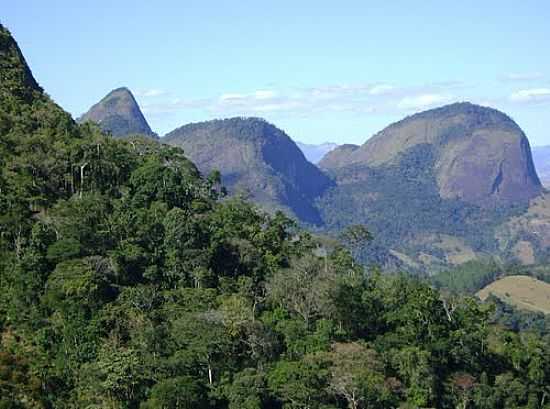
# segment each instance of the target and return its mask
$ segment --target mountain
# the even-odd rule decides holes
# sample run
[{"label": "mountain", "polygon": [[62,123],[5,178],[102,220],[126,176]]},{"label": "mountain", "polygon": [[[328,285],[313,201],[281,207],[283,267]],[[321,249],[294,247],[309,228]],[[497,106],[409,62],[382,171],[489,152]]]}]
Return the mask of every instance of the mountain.
[{"label": "mountain", "polygon": [[[387,249],[406,264],[414,267],[455,264],[486,257],[517,258],[518,251],[513,251],[525,229],[515,229],[513,238],[504,227],[515,217],[523,217],[538,199],[538,208],[546,206],[547,197],[542,195],[542,187],[534,167],[528,140],[520,128],[506,115],[496,110],[467,103],[458,103],[413,115],[393,124],[374,136],[361,146],[346,145],[333,150],[320,162],[320,166],[334,178],[336,186],[328,190],[318,203],[321,215],[327,229],[337,231],[350,224],[363,223],[371,229],[375,237],[375,244]],[[540,238],[530,244],[536,258],[544,256]]]},{"label": "mountain", "polygon": [[550,146],[543,147],[533,147],[533,159],[539,176],[542,182],[545,186],[550,188]]},{"label": "mountain", "polygon": [[338,147],[338,144],[334,143],[327,142],[322,144],[317,145],[313,144],[307,144],[300,142],[296,142],[296,144],[305,155],[306,159],[312,163],[316,164],[328,153]]},{"label": "mountain", "polygon": [[43,95],[43,91],[35,79],[23,56],[19,47],[7,29],[0,24],[0,71],[3,75],[0,84],[0,98],[2,98],[3,106],[7,104],[8,99],[15,100],[19,100],[28,103],[38,96]]},{"label": "mountain", "polygon": [[[0,232],[0,247],[13,233],[12,228],[3,224],[7,213],[17,215],[20,221],[12,226],[23,230],[23,221],[31,218],[48,204],[56,200],[61,191],[63,195],[75,186],[75,181],[78,177],[77,171],[80,158],[70,157],[62,147],[70,144],[73,140],[81,136],[77,125],[70,115],[57,105],[43,90],[35,79],[16,42],[7,29],[0,24]],[[63,158],[62,163],[57,163],[55,158]]]},{"label": "mountain", "polygon": [[[471,301],[453,305],[454,299],[419,280],[375,274],[365,281],[363,268],[338,246],[320,255],[321,240],[300,228],[291,228],[288,219],[259,213],[250,203],[222,200],[179,149],[139,137],[131,141],[110,139],[95,126],[79,125],[41,91],[9,33],[0,25],[0,326],[0,408],[258,408],[301,407],[345,409],[362,400],[377,408],[430,407],[543,407],[550,375],[550,348],[546,338],[549,331],[544,317],[510,314],[493,316],[491,309]],[[255,138],[283,146],[287,139],[265,123],[251,121],[237,132],[234,142]],[[293,156],[297,147],[286,150],[266,149],[266,164],[270,153],[290,156],[271,158],[270,163],[290,162],[280,172],[293,181],[287,166],[300,162]],[[549,310],[547,289],[512,293],[521,302],[526,295],[545,312]],[[297,165],[295,178],[312,176]],[[525,325],[528,337],[515,330]]]},{"label": "mountain", "polygon": [[78,120],[80,122],[92,121],[98,123],[103,130],[110,133],[116,137],[122,137],[139,134],[153,138],[159,138],[151,129],[133,95],[128,88],[122,87],[113,90],[100,101],[91,107],[89,111],[81,116]]},{"label": "mountain", "polygon": [[[350,151],[339,166],[367,166],[373,169],[381,169],[385,167],[399,164],[402,159],[413,151],[424,150],[419,159],[418,165],[431,169],[436,180],[439,194],[443,199],[457,199],[476,204],[513,203],[530,199],[541,193],[541,186],[533,164],[528,140],[517,124],[504,114],[496,110],[467,103],[458,103],[417,114],[391,125],[370,139],[358,149]],[[322,165],[329,170],[331,166],[326,160]]]},{"label": "mountain", "polygon": [[17,126],[29,136],[36,130],[50,126],[54,127],[59,122],[64,122],[68,125],[74,125],[70,116],[65,112],[48,97],[35,79],[18,45],[7,29],[0,24],[0,132],[3,138],[8,138],[11,131]]},{"label": "mountain", "polygon": [[224,184],[231,193],[245,192],[256,202],[271,210],[284,210],[294,215],[306,223],[317,224],[321,223],[320,215],[314,204],[314,200],[322,194],[332,183],[330,179],[306,159],[304,155],[292,140],[281,130],[264,120],[257,118],[231,118],[233,119],[216,120],[186,125],[176,129],[162,138],[163,142],[183,148],[186,154],[199,168],[204,174],[214,170],[220,170]]}]

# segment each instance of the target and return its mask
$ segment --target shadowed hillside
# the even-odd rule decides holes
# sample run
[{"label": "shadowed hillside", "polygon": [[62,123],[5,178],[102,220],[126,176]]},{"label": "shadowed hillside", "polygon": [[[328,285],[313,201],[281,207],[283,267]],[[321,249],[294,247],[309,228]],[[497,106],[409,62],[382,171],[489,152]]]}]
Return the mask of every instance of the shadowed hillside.
[{"label": "shadowed hillside", "polygon": [[231,193],[243,192],[256,202],[270,209],[285,209],[306,223],[319,224],[321,220],[317,210],[313,205],[314,199],[322,194],[331,184],[330,179],[309,162],[293,141],[282,131],[266,121],[256,118],[232,118],[185,125],[167,134],[162,141],[171,145],[182,147],[186,153],[198,166],[202,172],[207,173],[218,169],[222,175],[223,182],[229,189]]}]

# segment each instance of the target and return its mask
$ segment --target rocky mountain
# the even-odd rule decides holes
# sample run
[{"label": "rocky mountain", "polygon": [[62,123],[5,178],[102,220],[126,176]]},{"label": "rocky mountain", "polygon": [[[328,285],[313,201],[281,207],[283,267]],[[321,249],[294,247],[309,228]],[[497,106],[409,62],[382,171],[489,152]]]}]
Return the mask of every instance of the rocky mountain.
[{"label": "rocky mountain", "polygon": [[296,144],[304,154],[307,160],[312,163],[317,164],[325,155],[333,150],[339,146],[335,143],[328,142],[321,144],[308,144],[296,141]]},{"label": "rocky mountain", "polygon": [[537,172],[542,182],[546,187],[550,188],[550,146],[546,146],[542,147],[533,147],[533,158]]},{"label": "rocky mountain", "polygon": [[100,101],[91,107],[89,111],[81,116],[78,120],[80,122],[92,121],[98,123],[103,130],[110,133],[115,137],[123,137],[131,135],[142,135],[154,138],[159,137],[152,131],[131,91],[128,88],[122,87],[111,91]]},{"label": "rocky mountain", "polygon": [[[417,114],[391,125],[370,139],[358,149],[351,150],[339,166],[359,166],[363,165],[376,169],[398,164],[411,150],[424,149],[431,157],[432,163],[425,162],[432,170],[437,183],[438,192],[443,199],[456,199],[475,204],[514,203],[530,199],[541,193],[541,185],[535,170],[527,138],[517,124],[504,114],[496,110],[467,103],[459,103]],[[332,168],[330,162],[325,161],[321,164],[327,169]]]},{"label": "rocky mountain", "polygon": [[171,145],[182,147],[187,155],[199,168],[204,174],[216,169],[221,172],[224,185],[233,193],[243,192],[255,201],[268,209],[280,209],[288,212],[306,223],[321,224],[319,212],[314,205],[314,200],[333,184],[330,179],[306,159],[304,155],[292,140],[281,130],[264,120],[256,118],[233,118],[191,124],[183,126],[167,134],[162,141]]},{"label": "rocky mountain", "polygon": [[[459,103],[413,115],[389,126],[359,147],[351,145],[342,146],[331,152],[320,162],[320,166],[334,178],[336,186],[325,193],[318,204],[324,223],[329,230],[339,230],[347,225],[360,222],[365,224],[374,232],[375,244],[387,249],[406,264],[413,266],[456,264],[485,257],[514,258],[517,254],[513,250],[524,229],[514,230],[514,236],[504,232],[503,226],[515,217],[523,217],[535,200],[546,200],[542,195],[542,187],[534,167],[527,138],[518,126],[506,115],[496,110],[467,103]],[[542,255],[541,240],[529,244],[536,257]]]}]

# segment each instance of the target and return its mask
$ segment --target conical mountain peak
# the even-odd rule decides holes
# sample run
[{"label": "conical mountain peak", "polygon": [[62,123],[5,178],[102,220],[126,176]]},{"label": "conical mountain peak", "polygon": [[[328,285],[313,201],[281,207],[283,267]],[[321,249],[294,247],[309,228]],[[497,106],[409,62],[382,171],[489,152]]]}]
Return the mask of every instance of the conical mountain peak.
[{"label": "conical mountain peak", "polygon": [[152,131],[131,91],[125,87],[120,87],[111,91],[100,101],[89,109],[90,110],[79,118],[80,122],[92,121],[98,123],[103,130],[109,132],[116,137],[123,137],[133,135],[142,135],[150,137],[157,138],[157,135]]}]

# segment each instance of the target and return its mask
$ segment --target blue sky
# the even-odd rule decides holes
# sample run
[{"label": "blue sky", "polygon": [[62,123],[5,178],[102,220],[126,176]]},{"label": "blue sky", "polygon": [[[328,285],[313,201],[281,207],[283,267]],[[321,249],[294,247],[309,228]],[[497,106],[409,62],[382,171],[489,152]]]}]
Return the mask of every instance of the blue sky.
[{"label": "blue sky", "polygon": [[525,131],[533,145],[550,145],[550,4],[547,0],[424,1],[296,1],[226,1],[220,0],[140,1],[8,0],[2,6],[0,21],[12,31],[40,83],[56,101],[76,117],[114,88],[125,85],[133,91],[153,129],[161,135],[185,123],[238,115],[263,117],[285,130],[293,138],[306,142],[361,143],[390,123],[414,112],[451,102],[466,100],[500,109],[512,116]]}]

